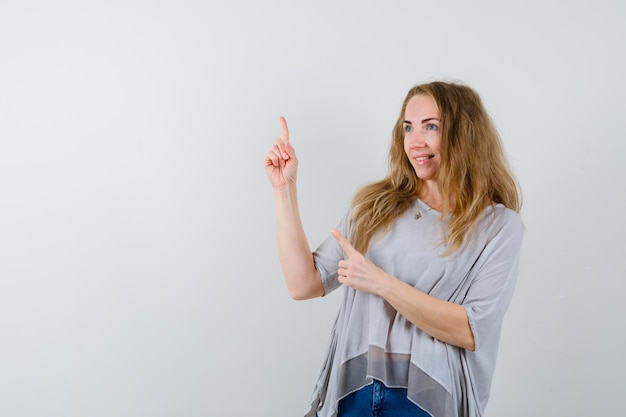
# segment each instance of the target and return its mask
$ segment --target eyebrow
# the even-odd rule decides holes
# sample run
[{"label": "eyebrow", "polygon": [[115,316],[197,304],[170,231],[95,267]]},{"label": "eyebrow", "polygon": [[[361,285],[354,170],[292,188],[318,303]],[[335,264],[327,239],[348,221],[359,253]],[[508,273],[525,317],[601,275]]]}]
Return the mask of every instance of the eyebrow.
[{"label": "eyebrow", "polygon": [[[421,122],[422,124],[433,120],[440,121],[440,119],[433,117],[425,119],[424,118]],[[408,121],[409,120],[404,120],[404,122],[402,123],[412,125],[412,122]]]}]

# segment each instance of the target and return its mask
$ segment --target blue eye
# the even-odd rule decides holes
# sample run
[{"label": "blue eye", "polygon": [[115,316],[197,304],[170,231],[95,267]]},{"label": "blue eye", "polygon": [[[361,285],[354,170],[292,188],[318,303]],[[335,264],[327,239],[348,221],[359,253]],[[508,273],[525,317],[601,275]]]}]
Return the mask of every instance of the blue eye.
[{"label": "blue eye", "polygon": [[413,126],[408,124],[404,126],[405,133],[409,133],[413,131]]},{"label": "blue eye", "polygon": [[439,127],[437,125],[429,123],[429,124],[426,125],[425,128],[426,131],[438,131],[439,129]]}]

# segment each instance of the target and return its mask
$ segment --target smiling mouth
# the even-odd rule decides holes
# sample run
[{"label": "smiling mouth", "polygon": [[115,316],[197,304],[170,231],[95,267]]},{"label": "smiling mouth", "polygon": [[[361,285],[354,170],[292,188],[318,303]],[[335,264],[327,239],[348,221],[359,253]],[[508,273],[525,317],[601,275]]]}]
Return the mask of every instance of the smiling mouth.
[{"label": "smiling mouth", "polygon": [[431,155],[427,156],[423,156],[417,157],[414,159],[418,162],[422,162],[428,160],[435,157],[433,156],[435,155]]}]

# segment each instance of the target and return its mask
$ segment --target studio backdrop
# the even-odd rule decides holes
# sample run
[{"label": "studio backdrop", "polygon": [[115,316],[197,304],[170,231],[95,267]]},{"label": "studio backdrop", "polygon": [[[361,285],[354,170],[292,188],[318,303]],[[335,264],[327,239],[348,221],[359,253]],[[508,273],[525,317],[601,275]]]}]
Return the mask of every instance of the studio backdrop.
[{"label": "studio backdrop", "polygon": [[58,417],[299,416],[305,412],[340,298],[339,291],[321,299],[299,302],[288,297],[277,259],[272,191],[263,169],[264,155],[280,132],[278,118],[285,115],[300,162],[299,193],[302,218],[312,248],[322,242],[345,213],[357,188],[384,175],[391,131],[406,92],[412,85],[437,79],[467,83],[478,91],[497,126],[523,191],[526,234],[517,289],[505,323],[487,417],[621,415],[626,362],[623,358],[626,279],[624,125],[626,86],[624,2],[606,0],[569,2],[538,0],[512,2],[474,1],[216,1],[1,1],[0,6],[0,417]]}]

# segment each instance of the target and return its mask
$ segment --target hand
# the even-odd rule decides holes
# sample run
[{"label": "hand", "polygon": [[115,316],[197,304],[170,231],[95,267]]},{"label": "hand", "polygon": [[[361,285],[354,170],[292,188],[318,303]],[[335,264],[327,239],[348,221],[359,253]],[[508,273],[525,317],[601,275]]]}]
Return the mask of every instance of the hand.
[{"label": "hand", "polygon": [[357,290],[377,295],[381,295],[382,291],[393,277],[385,272],[355,249],[347,239],[338,231],[334,229],[330,232],[343,249],[346,257],[347,258],[338,262],[338,268],[339,281],[344,284]]},{"label": "hand", "polygon": [[298,161],[296,157],[294,148],[291,145],[289,139],[289,132],[287,122],[285,118],[280,116],[281,132],[281,137],[277,138],[272,148],[267,153],[264,162],[265,169],[270,182],[274,188],[280,188],[296,181]]}]

